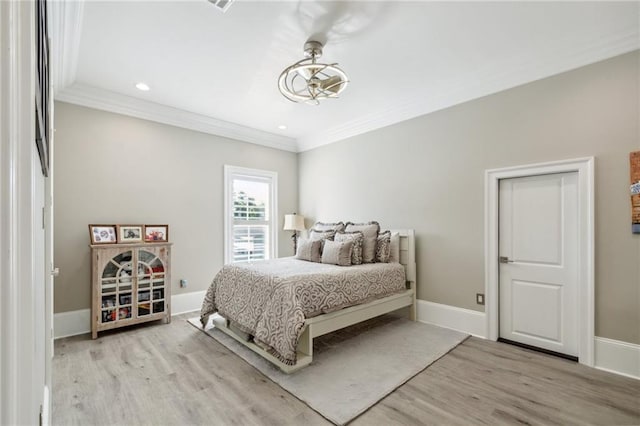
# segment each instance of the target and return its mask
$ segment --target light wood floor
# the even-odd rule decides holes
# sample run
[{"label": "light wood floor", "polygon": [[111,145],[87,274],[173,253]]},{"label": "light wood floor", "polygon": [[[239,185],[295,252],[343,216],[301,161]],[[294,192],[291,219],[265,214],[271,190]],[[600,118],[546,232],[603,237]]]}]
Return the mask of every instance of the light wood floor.
[{"label": "light wood floor", "polygon": [[[104,333],[93,342],[88,335],[56,340],[53,367],[53,425],[190,425],[328,425],[328,421],[211,338],[194,328],[184,320],[193,314],[174,317],[171,324],[151,324]],[[470,338],[353,421],[352,425],[497,424],[602,424],[640,424],[640,382],[583,366],[572,362],[500,343]]]}]

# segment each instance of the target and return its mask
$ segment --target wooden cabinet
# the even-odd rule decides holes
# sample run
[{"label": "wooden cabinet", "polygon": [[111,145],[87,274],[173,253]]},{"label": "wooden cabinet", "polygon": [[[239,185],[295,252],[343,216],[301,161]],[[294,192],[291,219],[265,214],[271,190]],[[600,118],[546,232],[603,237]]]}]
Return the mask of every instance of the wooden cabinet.
[{"label": "wooden cabinet", "polygon": [[170,264],[170,255],[171,243],[145,243],[143,244],[115,244],[91,245],[92,261],[92,338],[96,340],[98,332],[106,330],[149,321],[163,319],[168,323],[171,317],[170,306],[171,295]]}]

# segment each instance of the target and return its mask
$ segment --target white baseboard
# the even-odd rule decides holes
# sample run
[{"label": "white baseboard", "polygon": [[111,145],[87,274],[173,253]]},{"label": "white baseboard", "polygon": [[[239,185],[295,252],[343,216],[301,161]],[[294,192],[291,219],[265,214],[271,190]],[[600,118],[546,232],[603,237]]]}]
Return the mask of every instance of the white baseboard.
[{"label": "white baseboard", "polygon": [[181,314],[200,310],[206,293],[206,289],[202,291],[192,292],[174,295],[172,295],[171,300],[171,311],[173,316]]},{"label": "white baseboard", "polygon": [[[417,300],[417,316],[419,321],[464,332],[482,338],[486,338],[485,313],[423,300]],[[640,379],[640,345],[599,337],[595,337],[595,368],[633,378]],[[54,314],[54,335],[56,339],[90,332],[90,308],[80,310]],[[199,310],[206,291],[197,291],[172,296],[172,316]]]},{"label": "white baseboard", "polygon": [[[477,337],[486,338],[486,332],[485,313],[417,299],[417,316],[419,321],[467,333]],[[595,368],[632,378],[640,379],[640,345],[595,336]]]},{"label": "white baseboard", "polygon": [[50,409],[52,405],[50,390],[49,386],[44,385],[44,390],[42,407],[41,416],[41,426],[49,426],[51,423],[51,411]]},{"label": "white baseboard", "polygon": [[595,368],[633,378],[640,379],[640,345],[630,343],[601,337],[595,337]]},{"label": "white baseboard", "polygon": [[91,325],[90,321],[91,313],[91,309],[82,309],[80,310],[64,312],[54,314],[54,339],[55,339],[88,333],[91,331]]},{"label": "white baseboard", "polygon": [[457,307],[417,299],[417,317],[419,321],[467,333],[477,337],[486,338],[486,324],[485,313]]},{"label": "white baseboard", "polygon": [[[91,313],[91,309],[82,309],[80,310],[64,312],[54,314],[54,339],[89,333],[91,329],[90,317]],[[173,295],[171,298],[171,308],[172,316],[200,310],[206,291],[197,291],[188,293]]]}]

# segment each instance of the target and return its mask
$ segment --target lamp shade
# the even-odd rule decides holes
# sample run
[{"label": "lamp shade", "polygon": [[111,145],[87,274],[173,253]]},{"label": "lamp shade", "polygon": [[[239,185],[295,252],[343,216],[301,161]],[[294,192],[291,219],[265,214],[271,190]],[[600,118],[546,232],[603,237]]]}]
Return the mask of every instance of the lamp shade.
[{"label": "lamp shade", "polygon": [[304,222],[304,217],[300,215],[294,214],[286,214],[284,224],[283,230],[301,231],[305,229]]}]

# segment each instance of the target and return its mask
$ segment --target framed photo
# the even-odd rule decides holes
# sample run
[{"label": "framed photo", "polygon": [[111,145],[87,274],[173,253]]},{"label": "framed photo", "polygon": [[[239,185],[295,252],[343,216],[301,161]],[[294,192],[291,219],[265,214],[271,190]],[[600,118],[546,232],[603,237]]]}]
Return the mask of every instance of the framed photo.
[{"label": "framed photo", "polygon": [[144,242],[168,242],[168,233],[169,225],[145,225],[144,231]]},{"label": "framed photo", "polygon": [[131,294],[122,294],[120,295],[119,296],[119,304],[122,305],[130,305],[131,303]]},{"label": "framed photo", "polygon": [[42,173],[45,177],[49,176],[51,148],[51,137],[49,129],[52,118],[52,112],[50,107],[49,84],[49,79],[51,67],[51,61],[49,39],[49,31],[47,23],[47,16],[50,12],[46,1],[37,1],[35,7],[35,23],[36,28],[35,35],[36,54],[35,75],[35,112],[36,116],[35,123],[35,142],[40,160]]},{"label": "framed photo", "polygon": [[91,244],[113,244],[117,242],[116,231],[116,225],[96,225],[90,224],[89,226],[90,238]]},{"label": "framed photo", "polygon": [[117,225],[117,234],[119,243],[134,243],[143,241],[143,225]]}]

